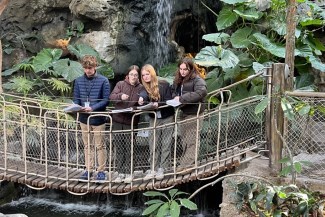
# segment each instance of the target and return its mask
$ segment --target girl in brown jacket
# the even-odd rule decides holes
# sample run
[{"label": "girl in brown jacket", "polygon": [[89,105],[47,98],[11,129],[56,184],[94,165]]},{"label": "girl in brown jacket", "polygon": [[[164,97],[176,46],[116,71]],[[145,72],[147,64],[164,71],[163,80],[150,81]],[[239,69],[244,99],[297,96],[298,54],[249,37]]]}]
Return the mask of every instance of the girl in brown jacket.
[{"label": "girl in brown jacket", "polygon": [[[129,67],[125,80],[118,82],[114,88],[110,96],[110,100],[114,105],[116,109],[123,109],[138,106],[139,94],[143,89],[143,86],[140,84],[139,79],[140,70],[138,66],[134,65]],[[129,183],[132,181],[131,168],[131,140],[132,138],[131,133],[133,132],[128,133],[124,132],[125,133],[114,133],[114,144],[116,147],[116,168],[119,172],[118,176],[115,180],[115,182],[122,182],[124,178],[124,183]],[[112,114],[113,123],[112,127],[113,131],[127,130],[131,129],[132,119],[133,113],[127,112],[129,113],[116,113]],[[139,121],[139,116],[136,116],[133,123],[133,129],[136,128]]]}]

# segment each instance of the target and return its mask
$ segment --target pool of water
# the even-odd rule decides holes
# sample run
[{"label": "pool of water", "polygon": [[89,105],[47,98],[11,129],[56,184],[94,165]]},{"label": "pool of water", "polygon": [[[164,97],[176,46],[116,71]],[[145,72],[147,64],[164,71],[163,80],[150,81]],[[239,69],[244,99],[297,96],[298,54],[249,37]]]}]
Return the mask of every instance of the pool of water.
[{"label": "pool of water", "polygon": [[[145,203],[149,198],[143,196],[143,192],[134,192],[128,195],[122,196],[115,196],[111,194],[88,194],[84,196],[75,196],[63,191],[59,191],[48,189],[40,191],[32,190],[23,185],[18,185],[15,189],[20,189],[19,192],[18,198],[0,206],[0,213],[7,214],[14,214],[21,213],[26,215],[29,217],[140,217],[144,209],[146,208]],[[186,209],[182,209],[182,217],[215,217],[219,216],[219,206],[222,196],[222,190],[221,186],[215,186],[212,188],[208,188],[200,192],[192,201],[197,204],[199,210],[190,212]],[[200,187],[203,183],[194,182],[189,185],[184,184],[180,190],[186,192],[193,192]],[[3,188],[4,186],[0,184],[0,188]]]},{"label": "pool of water", "polygon": [[[0,213],[7,214],[15,214],[19,213],[27,215],[29,217],[95,217],[140,217],[142,213],[143,209],[142,208],[122,206],[114,206],[107,204],[96,204],[89,202],[78,202],[61,200],[50,198],[37,198],[33,196],[27,196],[11,202],[4,205],[0,206]],[[182,216],[203,217],[211,217],[217,215],[197,213],[196,214],[186,215]]]}]

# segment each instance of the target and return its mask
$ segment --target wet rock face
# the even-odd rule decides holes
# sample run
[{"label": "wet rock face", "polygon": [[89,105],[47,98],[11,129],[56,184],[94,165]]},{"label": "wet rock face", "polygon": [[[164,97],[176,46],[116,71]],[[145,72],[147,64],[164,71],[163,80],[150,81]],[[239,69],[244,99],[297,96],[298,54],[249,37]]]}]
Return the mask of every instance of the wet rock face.
[{"label": "wet rock face", "polygon": [[[10,2],[0,18],[0,34],[4,50],[3,69],[9,68],[15,63],[20,62],[24,57],[34,55],[44,47],[55,48],[55,40],[67,38],[67,31],[72,25],[76,21],[84,23],[84,28],[80,37],[72,37],[70,43],[86,43],[93,47],[100,53],[101,57],[111,64],[116,74],[123,74],[128,67],[133,64],[142,65],[146,63],[156,64],[161,57],[154,54],[157,53],[156,33],[161,27],[158,21],[166,19],[165,14],[159,14],[157,10],[159,3],[173,4],[169,11],[170,25],[174,30],[169,32],[178,36],[170,35],[166,32],[162,32],[163,36],[183,46],[191,42],[191,38],[182,44],[179,40],[199,34],[190,34],[187,32],[200,32],[200,35],[210,33],[211,29],[208,24],[211,23],[212,29],[215,28],[215,20],[210,18],[215,16],[207,10],[203,5],[197,5],[198,1],[177,1],[155,0],[148,1],[134,0],[15,0]],[[167,54],[173,54],[169,57],[169,61],[175,59],[175,43],[165,43],[167,48]],[[182,32],[177,32],[178,27],[185,23],[195,25],[195,27],[182,28]],[[215,8],[215,4],[213,0],[209,0],[211,8]],[[163,5],[160,9],[165,9],[167,5]],[[184,49],[187,53],[192,51]],[[189,14],[189,16],[181,16],[185,14]],[[184,33],[185,37],[180,37]]]}]

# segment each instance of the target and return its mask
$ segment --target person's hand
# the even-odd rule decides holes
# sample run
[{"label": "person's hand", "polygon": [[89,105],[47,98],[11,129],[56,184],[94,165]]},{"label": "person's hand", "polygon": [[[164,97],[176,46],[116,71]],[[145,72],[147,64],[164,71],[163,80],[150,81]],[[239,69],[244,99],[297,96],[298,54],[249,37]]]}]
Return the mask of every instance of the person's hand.
[{"label": "person's hand", "polygon": [[85,112],[92,112],[93,111],[91,107],[82,107],[82,111]]},{"label": "person's hand", "polygon": [[143,97],[139,97],[138,103],[139,105],[143,105],[144,104],[144,100]]},{"label": "person's hand", "polygon": [[158,108],[158,102],[154,102],[153,105],[155,108]]},{"label": "person's hand", "polygon": [[124,101],[129,99],[129,95],[125,94],[122,94],[121,99]]},{"label": "person's hand", "polygon": [[179,101],[179,98],[181,97],[177,96],[173,98],[175,99],[173,100]]}]

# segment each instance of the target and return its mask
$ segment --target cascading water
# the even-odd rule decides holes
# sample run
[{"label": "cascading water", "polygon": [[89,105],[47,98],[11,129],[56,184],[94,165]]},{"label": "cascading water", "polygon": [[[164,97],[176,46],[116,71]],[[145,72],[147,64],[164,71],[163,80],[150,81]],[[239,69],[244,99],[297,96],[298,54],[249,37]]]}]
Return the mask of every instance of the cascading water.
[{"label": "cascading water", "polygon": [[172,8],[174,3],[174,0],[158,0],[158,1],[155,7],[154,13],[156,14],[156,18],[155,18],[157,22],[155,25],[155,29],[152,34],[152,41],[153,45],[152,52],[154,55],[153,59],[153,63],[156,67],[158,70],[163,66],[169,62],[169,45],[168,41],[169,33],[169,26],[171,19]]}]

